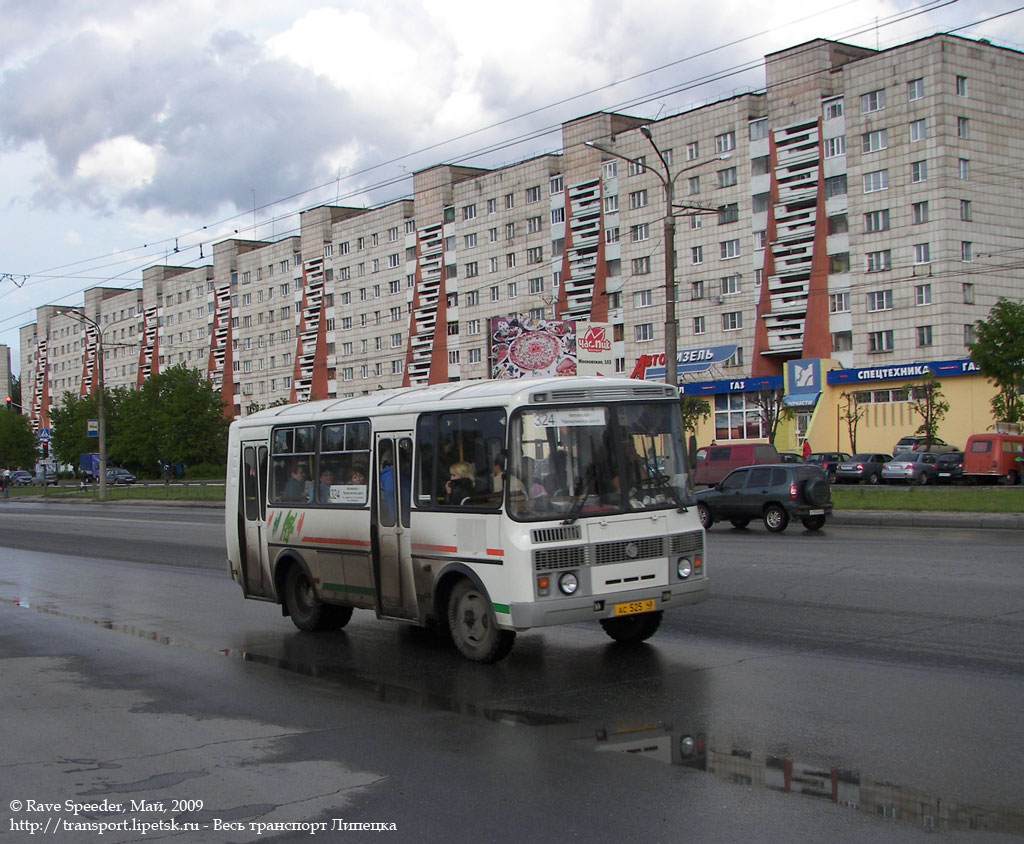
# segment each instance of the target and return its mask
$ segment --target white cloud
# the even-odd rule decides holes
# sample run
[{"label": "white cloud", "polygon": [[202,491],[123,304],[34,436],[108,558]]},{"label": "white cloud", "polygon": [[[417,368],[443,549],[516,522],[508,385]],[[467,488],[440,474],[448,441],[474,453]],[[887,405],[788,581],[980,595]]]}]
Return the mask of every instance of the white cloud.
[{"label": "white cloud", "polygon": [[79,156],[74,178],[116,193],[127,192],[138,189],[152,182],[157,166],[158,150],[129,136],[122,135],[99,143]]}]

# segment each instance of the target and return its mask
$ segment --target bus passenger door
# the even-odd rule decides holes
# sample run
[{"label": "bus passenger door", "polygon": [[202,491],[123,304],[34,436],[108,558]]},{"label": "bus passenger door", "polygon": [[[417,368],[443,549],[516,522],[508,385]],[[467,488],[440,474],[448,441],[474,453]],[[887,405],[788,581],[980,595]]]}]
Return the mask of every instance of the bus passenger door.
[{"label": "bus passenger door", "polygon": [[375,556],[375,581],[377,593],[378,611],[380,615],[401,618],[417,618],[418,612],[412,576],[411,535],[409,530],[412,433],[378,432],[375,440],[376,480],[372,519],[377,528],[377,550]]},{"label": "bus passenger door", "polygon": [[242,553],[241,566],[245,595],[270,598],[272,592],[269,575],[269,564],[267,544],[266,511],[266,497],[268,466],[268,451],[265,441],[243,443],[242,477],[239,486],[243,500],[240,510],[244,526],[240,544]]}]

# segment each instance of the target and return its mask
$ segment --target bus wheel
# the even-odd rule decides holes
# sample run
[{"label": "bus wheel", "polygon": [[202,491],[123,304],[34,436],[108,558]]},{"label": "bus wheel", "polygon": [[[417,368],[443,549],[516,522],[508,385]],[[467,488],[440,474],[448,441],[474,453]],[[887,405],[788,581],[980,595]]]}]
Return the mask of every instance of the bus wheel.
[{"label": "bus wheel", "polygon": [[448,621],[452,638],[459,652],[471,661],[482,663],[495,663],[508,655],[514,643],[516,632],[499,629],[489,598],[468,579],[462,579],[454,587],[449,598],[448,609]]},{"label": "bus wheel", "polygon": [[663,611],[656,611],[633,615],[600,619],[600,624],[608,636],[617,642],[623,644],[637,644],[649,638],[657,631],[662,619]]},{"label": "bus wheel", "polygon": [[353,610],[352,606],[332,605],[323,605],[321,609],[321,614],[324,618],[322,629],[331,629],[336,630],[344,628],[352,618]]},{"label": "bus wheel", "polygon": [[325,607],[316,595],[315,589],[303,565],[296,563],[289,569],[285,584],[285,598],[290,617],[297,628],[306,632],[328,629],[332,626],[329,620],[333,608]]}]

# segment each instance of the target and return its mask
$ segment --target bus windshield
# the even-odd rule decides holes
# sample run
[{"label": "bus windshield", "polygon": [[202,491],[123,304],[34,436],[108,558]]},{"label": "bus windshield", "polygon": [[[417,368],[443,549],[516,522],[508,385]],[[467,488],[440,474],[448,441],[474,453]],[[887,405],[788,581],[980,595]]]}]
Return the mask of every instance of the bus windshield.
[{"label": "bus windshield", "polygon": [[679,409],[674,403],[661,402],[569,407],[533,407],[522,409],[513,417],[507,470],[508,512],[514,518],[525,520],[612,514],[692,505],[693,499],[686,471]]}]

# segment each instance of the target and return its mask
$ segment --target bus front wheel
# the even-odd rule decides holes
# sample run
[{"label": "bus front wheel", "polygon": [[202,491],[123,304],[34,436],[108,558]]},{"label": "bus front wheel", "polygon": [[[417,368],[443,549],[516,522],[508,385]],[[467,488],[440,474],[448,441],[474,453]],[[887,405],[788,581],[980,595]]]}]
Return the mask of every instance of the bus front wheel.
[{"label": "bus front wheel", "polygon": [[[317,597],[314,585],[304,567],[297,563],[292,565],[287,574],[285,585],[285,598],[289,615],[297,628],[305,632],[313,632],[343,626],[351,616],[351,608],[333,607],[325,606]],[[349,609],[348,618],[341,613],[334,613],[338,610]]]},{"label": "bus front wheel", "polygon": [[636,644],[644,641],[651,637],[657,630],[662,620],[663,611],[656,611],[633,615],[600,619],[600,624],[608,636],[617,642],[623,644]]},{"label": "bus front wheel", "polygon": [[448,606],[448,621],[452,639],[460,653],[469,660],[481,663],[495,663],[508,655],[514,643],[516,632],[501,629],[497,623],[490,600],[484,591],[477,588],[469,579],[462,579],[455,586],[450,594]]}]

